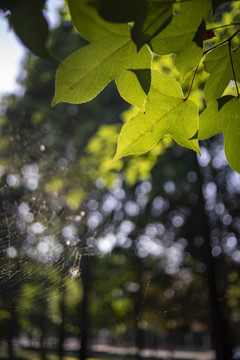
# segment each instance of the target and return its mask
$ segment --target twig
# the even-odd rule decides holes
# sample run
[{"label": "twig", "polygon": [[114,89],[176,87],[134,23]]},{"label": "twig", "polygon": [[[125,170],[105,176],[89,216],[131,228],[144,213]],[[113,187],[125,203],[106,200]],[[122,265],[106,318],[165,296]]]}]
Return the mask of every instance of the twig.
[{"label": "twig", "polygon": [[[240,29],[237,30],[237,31],[226,40],[225,40],[218,44],[204,51],[201,58],[199,63],[195,69],[191,82],[188,93],[184,99],[182,100],[186,101],[189,98],[192,88],[195,77],[200,64],[203,58],[206,54],[214,49],[219,47],[227,43],[228,43],[229,49],[230,59],[233,71],[234,78],[237,91],[237,97],[239,97],[239,92],[236,79],[235,73],[233,65],[232,56],[230,46],[231,41],[239,32],[240,34]],[[235,50],[236,51],[238,48]]]},{"label": "twig", "polygon": [[234,66],[233,61],[231,49],[231,40],[229,40],[228,44],[229,52],[230,60],[233,73],[234,81],[235,81],[235,85],[237,93],[237,97],[239,98],[239,91],[237,82],[236,77]]},{"label": "twig", "polygon": [[240,25],[240,22],[236,22],[235,24],[233,21],[233,23],[222,25],[208,29],[205,30],[215,30],[221,28],[232,26],[235,26]]},{"label": "twig", "polygon": [[214,49],[227,43],[233,39],[240,31],[240,30],[239,28],[236,32],[227,39],[218,44],[217,44],[212,47],[208,49],[203,52],[203,56],[204,56],[209,52]]}]

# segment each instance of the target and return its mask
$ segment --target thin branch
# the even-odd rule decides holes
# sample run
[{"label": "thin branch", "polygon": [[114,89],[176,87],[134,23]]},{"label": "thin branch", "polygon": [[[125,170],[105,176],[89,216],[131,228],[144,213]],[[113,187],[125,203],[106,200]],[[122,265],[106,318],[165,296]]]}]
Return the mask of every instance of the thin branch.
[{"label": "thin branch", "polygon": [[195,77],[200,64],[203,58],[206,54],[214,49],[227,43],[228,43],[229,49],[230,49],[229,52],[232,66],[234,77],[236,87],[237,91],[237,97],[240,97],[236,79],[235,73],[233,65],[232,56],[230,46],[231,41],[239,32],[240,34],[240,29],[237,30],[237,31],[226,40],[225,40],[218,44],[204,51],[202,55],[201,59],[199,63],[195,69],[191,82],[188,93],[184,99],[182,100],[186,101],[189,98],[192,88]]},{"label": "thin branch", "polygon": [[229,40],[228,44],[229,52],[230,60],[233,73],[234,80],[237,93],[237,97],[239,98],[239,91],[237,82],[236,77],[234,66],[233,61],[231,49],[231,41]]},{"label": "thin branch", "polygon": [[215,27],[208,29],[205,30],[215,30],[221,28],[232,26],[235,26],[240,25],[240,22],[236,22],[235,24],[234,22],[232,23],[223,25]]},{"label": "thin branch", "polygon": [[212,50],[227,43],[233,39],[240,31],[240,30],[239,28],[236,32],[227,39],[216,45],[215,45],[212,47],[208,49],[203,52],[203,56],[205,55]]}]

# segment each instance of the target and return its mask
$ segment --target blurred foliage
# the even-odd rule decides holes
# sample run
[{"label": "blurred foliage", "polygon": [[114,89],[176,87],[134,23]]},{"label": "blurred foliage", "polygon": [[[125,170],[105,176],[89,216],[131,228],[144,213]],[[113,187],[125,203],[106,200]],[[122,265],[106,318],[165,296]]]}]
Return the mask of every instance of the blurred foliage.
[{"label": "blurred foliage", "polygon": [[[1,338],[11,338],[22,335],[33,341],[54,338],[52,346],[58,348],[60,336],[80,338],[84,327],[83,312],[88,315],[88,329],[90,338],[122,345],[153,346],[154,341],[163,348],[168,346],[167,338],[175,335],[175,344],[194,346],[186,337],[200,338],[198,345],[205,346],[202,339],[212,331],[211,302],[220,306],[220,325],[224,324],[227,332],[230,324],[232,333],[224,339],[233,341],[228,347],[239,345],[239,234],[239,176],[227,166],[223,156],[221,139],[215,138],[209,142],[207,151],[205,142],[201,143],[202,160],[182,147],[176,147],[169,137],[164,138],[147,154],[112,161],[115,152],[117,135],[121,122],[126,122],[139,111],[120,101],[112,84],[90,104],[77,105],[61,104],[53,109],[48,104],[53,91],[55,64],[28,56],[24,61],[24,75],[19,79],[25,90],[21,97],[11,96],[4,98],[1,105],[5,110],[1,118],[1,223],[0,328]],[[61,58],[66,56],[84,43],[75,33],[69,22],[65,21],[53,33],[52,46]],[[201,66],[191,96],[203,110],[202,90],[207,75]],[[171,54],[154,60],[154,68],[171,73],[174,59]],[[211,295],[209,279],[212,274],[209,265],[210,259],[214,263],[216,272],[214,276],[217,293],[216,298]],[[181,83],[186,94],[191,79],[188,73],[183,80],[178,72],[173,74]]]}]

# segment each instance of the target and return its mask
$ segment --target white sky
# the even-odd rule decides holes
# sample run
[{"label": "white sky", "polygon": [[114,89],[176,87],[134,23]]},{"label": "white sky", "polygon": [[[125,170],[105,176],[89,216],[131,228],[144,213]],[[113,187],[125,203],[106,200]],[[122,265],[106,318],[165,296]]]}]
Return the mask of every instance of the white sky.
[{"label": "white sky", "polygon": [[[9,27],[6,19],[4,18],[3,13],[0,13],[0,47],[1,51],[0,58],[0,97],[7,93],[11,93],[17,91],[19,87],[16,82],[20,70],[19,66],[27,50],[24,46]],[[48,20],[50,27],[55,26],[58,20],[58,13],[57,9],[63,6],[64,0],[47,0],[47,12]]]}]

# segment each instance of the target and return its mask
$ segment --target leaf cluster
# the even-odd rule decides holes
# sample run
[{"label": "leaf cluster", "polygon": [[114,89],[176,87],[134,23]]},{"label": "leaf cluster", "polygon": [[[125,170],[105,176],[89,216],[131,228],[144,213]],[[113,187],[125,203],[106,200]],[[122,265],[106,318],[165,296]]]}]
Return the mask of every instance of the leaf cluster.
[{"label": "leaf cluster", "polygon": [[[109,0],[67,0],[72,22],[78,32],[88,43],[61,62],[56,75],[56,88],[52,105],[64,102],[79,104],[90,101],[98,95],[110,82],[114,81],[121,97],[130,104],[137,108],[134,116],[124,124],[119,136],[115,160],[128,155],[144,153],[153,148],[163,136],[169,135],[179,144],[200,153],[198,142],[220,132],[224,132],[226,155],[230,165],[235,171],[240,171],[238,159],[239,148],[238,144],[239,104],[240,58],[239,42],[240,26],[240,1],[229,2],[217,0],[117,0],[113,2]],[[170,74],[154,70],[154,60],[167,54],[174,54],[174,66]],[[198,105],[191,93],[198,86],[206,108],[200,118]],[[16,13],[14,1],[6,2],[2,8],[10,9],[12,19]],[[201,87],[196,79],[203,65],[205,74]],[[38,0],[39,16],[45,2]],[[228,92],[234,97],[230,99],[224,97]],[[177,80],[175,75],[176,71],[179,75]],[[14,25],[19,36],[19,29]],[[187,82],[189,88],[185,93]],[[20,0],[25,3],[30,0]],[[234,143],[231,135],[234,134]]]}]

